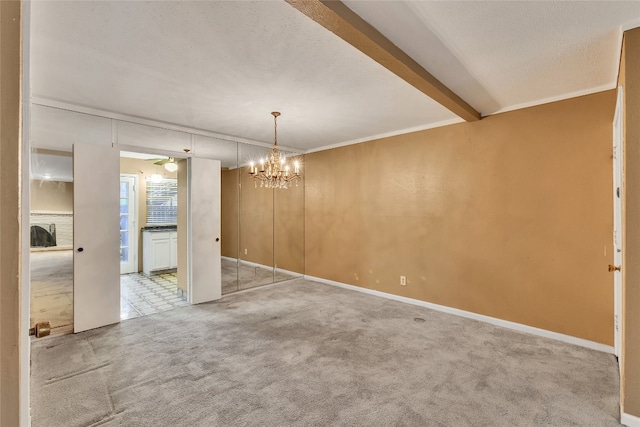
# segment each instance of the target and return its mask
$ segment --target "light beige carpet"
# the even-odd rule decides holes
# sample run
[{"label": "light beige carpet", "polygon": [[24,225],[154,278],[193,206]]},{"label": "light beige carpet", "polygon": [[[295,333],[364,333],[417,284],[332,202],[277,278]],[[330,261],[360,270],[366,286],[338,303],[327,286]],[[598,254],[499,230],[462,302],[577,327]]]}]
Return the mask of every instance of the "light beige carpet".
[{"label": "light beige carpet", "polygon": [[34,427],[113,426],[465,426],[617,426],[619,382],[615,356],[450,315],[305,280],[295,280],[245,293],[232,294],[217,302],[172,310],[75,335],[42,339],[32,343],[32,411]]}]

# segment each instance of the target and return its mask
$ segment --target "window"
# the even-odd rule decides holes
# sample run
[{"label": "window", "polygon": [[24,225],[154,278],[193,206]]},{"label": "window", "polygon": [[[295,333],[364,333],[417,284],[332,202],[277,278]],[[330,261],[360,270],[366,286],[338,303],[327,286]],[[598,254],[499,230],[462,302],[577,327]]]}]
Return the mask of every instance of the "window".
[{"label": "window", "polygon": [[147,214],[146,218],[147,224],[177,224],[177,179],[163,179],[157,182],[148,179],[146,182],[147,187],[146,191],[147,197]]}]

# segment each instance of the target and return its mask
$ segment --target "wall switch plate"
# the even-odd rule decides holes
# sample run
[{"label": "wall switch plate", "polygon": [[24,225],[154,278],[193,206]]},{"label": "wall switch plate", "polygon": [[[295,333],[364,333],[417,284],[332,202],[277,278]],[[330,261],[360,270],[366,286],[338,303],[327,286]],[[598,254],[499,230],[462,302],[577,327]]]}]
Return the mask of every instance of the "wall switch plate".
[{"label": "wall switch plate", "polygon": [[406,276],[400,276],[400,285],[405,286],[406,286]]},{"label": "wall switch plate", "polygon": [[245,247],[244,254],[247,255],[247,250]]}]

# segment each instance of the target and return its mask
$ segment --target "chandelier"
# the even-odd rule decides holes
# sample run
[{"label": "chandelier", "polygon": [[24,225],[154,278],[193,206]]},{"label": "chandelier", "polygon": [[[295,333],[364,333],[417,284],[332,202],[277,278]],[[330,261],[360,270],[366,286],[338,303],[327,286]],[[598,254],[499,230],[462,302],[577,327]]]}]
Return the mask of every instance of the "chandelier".
[{"label": "chandelier", "polygon": [[293,161],[293,168],[288,164],[285,156],[279,153],[278,149],[277,134],[277,118],[281,114],[278,112],[272,112],[274,119],[274,142],[272,151],[267,154],[266,158],[259,160],[260,166],[259,167],[252,162],[250,164],[249,173],[253,179],[255,188],[260,181],[260,187],[273,188],[280,188],[287,189],[294,181],[298,186],[298,181],[301,177],[300,172],[300,166],[298,161]]}]

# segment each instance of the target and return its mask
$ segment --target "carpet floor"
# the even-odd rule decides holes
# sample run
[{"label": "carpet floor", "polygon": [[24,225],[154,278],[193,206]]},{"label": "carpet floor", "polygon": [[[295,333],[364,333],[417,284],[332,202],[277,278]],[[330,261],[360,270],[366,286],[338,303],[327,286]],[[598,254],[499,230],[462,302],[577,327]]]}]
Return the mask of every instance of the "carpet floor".
[{"label": "carpet floor", "polygon": [[34,427],[81,426],[528,426],[618,426],[619,394],[618,367],[614,356],[568,344],[361,293],[299,279],[224,297],[221,301],[171,310],[82,333],[32,341],[32,418]]}]

